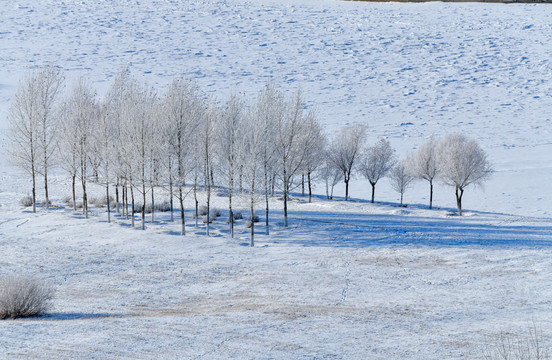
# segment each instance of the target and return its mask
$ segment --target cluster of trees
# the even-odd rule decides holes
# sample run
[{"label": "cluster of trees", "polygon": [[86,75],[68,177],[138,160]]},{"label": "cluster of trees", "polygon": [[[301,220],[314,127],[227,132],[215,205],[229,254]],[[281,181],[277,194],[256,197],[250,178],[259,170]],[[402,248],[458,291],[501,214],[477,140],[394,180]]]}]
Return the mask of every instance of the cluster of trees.
[{"label": "cluster of trees", "polygon": [[[148,199],[154,209],[156,189],[165,188],[170,194],[171,222],[173,218],[173,199],[177,200],[180,211],[181,233],[185,235],[184,199],[193,194],[197,221],[198,217],[198,187],[206,191],[206,208],[209,217],[212,187],[216,185],[227,189],[230,233],[234,232],[233,198],[236,192],[246,194],[251,212],[251,245],[254,245],[254,206],[264,199],[266,228],[268,234],[269,198],[277,187],[283,194],[284,226],[288,226],[287,207],[290,191],[301,185],[304,195],[306,183],[310,202],[313,181],[324,180],[328,198],[332,198],[334,186],[342,180],[345,184],[345,199],[349,199],[349,182],[356,173],[362,174],[372,185],[372,203],[377,182],[387,175],[401,195],[415,177],[430,181],[431,190],[436,177],[455,187],[460,215],[462,194],[467,185],[484,181],[492,170],[485,154],[475,142],[460,135],[449,136],[440,141],[432,139],[397,165],[391,143],[382,139],[372,146],[366,147],[366,125],[347,126],[329,140],[313,111],[307,111],[300,91],[287,97],[270,84],[263,87],[252,102],[237,92],[221,103],[202,94],[194,83],[182,78],[176,78],[162,95],[123,72],[117,77],[104,97],[100,98],[85,79],[79,79],[63,98],[63,75],[58,68],[48,67],[32,71],[22,79],[9,111],[12,162],[27,171],[32,178],[32,204],[35,212],[37,177],[41,175],[44,181],[45,203],[48,208],[48,172],[54,164],[63,168],[71,176],[73,205],[76,210],[76,186],[79,181],[82,192],[83,215],[88,216],[88,181],[101,182],[105,187],[108,221],[111,221],[110,188],[115,190],[116,211],[131,219],[134,227],[135,198],[141,198],[141,227],[145,228],[145,206]],[[209,235],[209,220],[205,229]]]},{"label": "cluster of trees", "polygon": [[406,190],[414,180],[425,180],[429,182],[429,208],[433,208],[433,190],[436,179],[440,179],[443,183],[454,188],[455,192],[458,215],[462,216],[462,197],[466,187],[472,184],[481,185],[493,172],[492,166],[484,151],[475,140],[470,139],[461,134],[450,134],[439,140],[432,136],[416,150],[411,152],[402,161],[397,161],[394,150],[388,140],[382,139],[372,146],[365,147],[365,126],[357,126],[343,129],[331,145],[328,154],[331,163],[341,170],[329,184],[332,189],[335,184],[334,180],[344,179],[346,186],[346,200],[348,196],[348,184],[355,170],[368,180],[372,188],[371,199],[374,203],[376,183],[384,177],[388,177],[394,190],[400,193],[400,204],[403,205],[403,196]]}]

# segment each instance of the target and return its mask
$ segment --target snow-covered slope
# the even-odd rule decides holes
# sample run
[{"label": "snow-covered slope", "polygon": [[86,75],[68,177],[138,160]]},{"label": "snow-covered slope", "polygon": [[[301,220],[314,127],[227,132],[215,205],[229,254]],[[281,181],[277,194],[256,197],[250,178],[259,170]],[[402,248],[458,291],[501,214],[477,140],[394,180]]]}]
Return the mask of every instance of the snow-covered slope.
[{"label": "snow-covered slope", "polygon": [[[108,85],[113,75],[128,67],[135,75],[162,89],[175,76],[182,73],[197,80],[204,90],[222,98],[233,88],[253,95],[269,79],[286,91],[301,86],[311,106],[315,107],[329,131],[347,123],[365,121],[370,127],[371,142],[382,136],[388,137],[401,156],[432,134],[441,135],[451,132],[462,132],[480,141],[496,166],[497,173],[484,192],[466,193],[466,207],[526,215],[549,216],[551,210],[542,192],[550,180],[550,142],[552,21],[547,5],[461,4],[439,3],[413,4],[303,1],[298,3],[248,2],[231,0],[182,2],[160,1],[69,1],[19,2],[2,7],[0,37],[1,77],[0,94],[1,128],[5,128],[5,109],[19,77],[30,67],[50,63],[63,67],[69,80],[77,74],[84,74],[93,80],[101,93]],[[447,188],[437,195],[436,201],[443,206],[454,206],[453,197]],[[357,181],[352,188],[353,196],[366,197],[367,182]],[[422,202],[426,192],[419,188],[408,197],[411,201]],[[383,185],[380,199],[395,200],[398,196]]]},{"label": "snow-covered slope", "polygon": [[[52,314],[41,319],[0,322],[0,357],[15,358],[354,358],[405,359],[482,358],[483,350],[500,331],[520,332],[533,321],[547,334],[552,334],[550,311],[551,242],[551,132],[552,16],[547,5],[458,4],[444,3],[405,4],[321,1],[140,1],[20,1],[0,6],[0,275],[13,272],[33,273],[48,279],[59,289]],[[355,178],[351,190],[354,202],[316,200],[312,205],[295,196],[291,204],[291,228],[282,229],[280,200],[272,199],[271,236],[258,235],[258,248],[247,248],[247,229],[238,223],[239,235],[228,240],[223,219],[215,221],[213,237],[207,238],[190,224],[188,237],[177,236],[178,226],[168,223],[166,214],[144,232],[131,229],[123,218],[109,225],[100,209],[88,221],[64,207],[34,215],[23,210],[17,201],[30,190],[29,182],[6,162],[6,112],[20,76],[29,68],[50,63],[63,67],[69,84],[78,74],[88,76],[101,94],[123,68],[162,90],[173,77],[182,73],[197,80],[203,90],[222,99],[233,89],[253,95],[269,80],[287,92],[300,87],[330,132],[347,123],[367,122],[372,143],[380,136],[388,137],[401,157],[432,135],[461,132],[478,140],[494,162],[496,172],[484,189],[467,189],[465,197],[466,218],[453,217],[453,190],[439,185],[435,199],[438,210],[427,211],[427,185],[421,183],[406,193],[407,209],[395,207],[398,198],[383,179],[376,189],[377,205],[368,204],[368,183]],[[57,205],[70,191],[62,173],[52,177],[52,195]],[[225,208],[224,198],[217,198],[218,207]]]}]

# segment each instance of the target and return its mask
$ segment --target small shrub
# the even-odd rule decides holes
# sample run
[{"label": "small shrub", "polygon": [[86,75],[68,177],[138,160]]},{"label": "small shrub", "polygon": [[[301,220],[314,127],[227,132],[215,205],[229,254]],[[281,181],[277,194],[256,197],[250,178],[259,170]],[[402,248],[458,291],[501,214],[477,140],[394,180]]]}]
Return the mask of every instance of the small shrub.
[{"label": "small shrub", "polygon": [[166,212],[170,211],[170,201],[166,200],[165,201],[157,203],[155,203],[155,210],[161,212]]},{"label": "small shrub", "polygon": [[502,332],[500,333],[494,342],[494,344],[487,348],[484,355],[486,360],[542,360],[550,358],[550,352],[546,344],[542,331],[538,329],[535,324],[531,324],[526,333],[521,335],[515,335],[510,333]]},{"label": "small shrub", "polygon": [[[45,206],[46,204],[46,200],[42,200],[40,203],[41,206]],[[51,206],[52,205],[51,201],[48,201],[48,206]],[[32,203],[31,204],[32,206]]]},{"label": "small shrub", "polygon": [[49,308],[54,293],[52,288],[44,282],[32,277],[26,276],[7,276],[0,278],[0,319],[12,319],[37,316],[44,314]]},{"label": "small shrub", "polygon": [[[250,219],[246,221],[245,226],[247,228],[251,228],[251,219]],[[257,223],[258,222],[260,221],[259,217],[255,215],[253,218],[253,222]]]},{"label": "small shrub", "polygon": [[32,206],[33,202],[32,197],[30,196],[26,196],[22,198],[21,198],[20,202],[24,207],[28,207]]},{"label": "small shrub", "polygon": [[207,206],[203,205],[201,206],[199,206],[198,211],[198,215],[203,216],[205,216],[207,213]]},{"label": "small shrub", "polygon": [[211,223],[216,219],[216,217],[212,215],[208,217],[205,215],[203,218],[203,223],[205,224],[207,223],[207,219],[208,219],[210,224]]},{"label": "small shrub", "polygon": [[221,210],[217,208],[211,208],[210,211],[211,217],[220,217],[221,215]]},{"label": "small shrub", "polygon": [[73,200],[72,197],[73,196],[66,196],[62,198],[62,202],[67,205],[72,205]]},{"label": "small shrub", "polygon": [[243,219],[243,215],[242,215],[241,211],[233,211],[233,216],[234,220],[239,220]]}]

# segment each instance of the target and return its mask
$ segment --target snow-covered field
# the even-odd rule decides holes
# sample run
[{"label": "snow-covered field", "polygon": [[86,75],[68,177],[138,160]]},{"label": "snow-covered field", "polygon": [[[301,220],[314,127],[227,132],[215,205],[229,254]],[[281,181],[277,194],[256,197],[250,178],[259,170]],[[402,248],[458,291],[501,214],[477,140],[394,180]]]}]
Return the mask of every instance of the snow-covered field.
[{"label": "snow-covered field", "polygon": [[[404,359],[483,358],[483,351],[501,331],[522,333],[532,322],[552,337],[552,210],[551,206],[552,16],[548,5],[363,3],[307,0],[274,2],[229,0],[191,2],[147,0],[139,1],[6,1],[0,9],[0,274],[34,273],[53,283],[58,291],[51,314],[39,319],[0,322],[0,358],[285,358]],[[247,248],[247,230],[238,223],[239,236],[229,240],[223,219],[215,220],[213,236],[206,238],[188,213],[188,237],[177,236],[178,228],[163,215],[145,231],[133,230],[123,218],[110,225],[100,209],[88,220],[63,207],[33,214],[19,206],[19,199],[30,192],[30,182],[6,162],[6,112],[20,76],[32,67],[48,63],[62,66],[69,83],[78,75],[87,75],[102,94],[115,74],[128,67],[135,76],[163,90],[173,77],[182,73],[197,80],[203,90],[222,99],[233,89],[253,95],[268,79],[287,92],[300,86],[330,133],[346,123],[367,122],[371,141],[387,136],[401,157],[431,136],[460,131],[480,141],[497,170],[484,189],[467,189],[465,196],[466,217],[455,217],[453,190],[439,185],[435,198],[436,210],[427,211],[427,184],[420,183],[405,194],[409,208],[396,208],[398,197],[383,179],[376,189],[377,204],[368,204],[368,183],[357,178],[352,185],[353,202],[316,200],[310,205],[297,195],[291,203],[291,227],[282,228],[280,200],[272,199],[271,236],[258,235],[256,248]],[[52,195],[56,205],[69,193],[68,182],[62,173],[53,176]],[[217,198],[218,206],[225,209],[224,198]]]}]

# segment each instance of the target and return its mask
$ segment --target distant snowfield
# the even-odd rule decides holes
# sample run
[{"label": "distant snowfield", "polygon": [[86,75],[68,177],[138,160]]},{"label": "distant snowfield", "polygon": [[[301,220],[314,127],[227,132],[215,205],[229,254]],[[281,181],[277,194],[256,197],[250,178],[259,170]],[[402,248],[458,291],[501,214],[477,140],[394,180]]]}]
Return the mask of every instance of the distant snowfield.
[{"label": "distant snowfield", "polygon": [[[552,336],[551,191],[552,173],[552,14],[548,5],[461,4],[441,3],[408,4],[319,1],[143,1],[19,1],[0,8],[0,273],[29,272],[49,279],[58,290],[53,314],[38,320],[0,321],[0,348],[9,358],[366,358],[385,359],[482,358],[482,350],[499,331],[522,332],[532,321]],[[30,191],[30,183],[6,162],[6,113],[20,77],[30,68],[48,63],[64,68],[69,87],[78,74],[88,76],[102,94],[118,72],[125,68],[162,91],[174,76],[183,74],[196,80],[204,91],[223,100],[231,91],[241,91],[252,96],[269,80],[286,92],[301,87],[310,107],[314,107],[329,133],[348,123],[367,122],[371,142],[386,136],[401,157],[433,135],[461,132],[480,141],[497,170],[484,189],[467,189],[465,195],[466,218],[453,216],[454,190],[439,185],[435,199],[438,210],[427,211],[427,185],[421,182],[405,194],[406,210],[395,207],[398,197],[383,179],[376,189],[376,205],[366,203],[369,183],[356,178],[350,187],[354,202],[315,200],[313,205],[296,196],[291,205],[291,228],[282,229],[280,201],[272,199],[271,236],[258,235],[258,249],[247,248],[247,231],[240,223],[237,239],[229,240],[223,219],[215,221],[213,237],[205,238],[188,217],[190,235],[182,239],[164,214],[144,232],[130,228],[123,218],[109,225],[100,209],[88,221],[64,207],[35,215],[20,208],[18,200]],[[54,202],[69,194],[67,181],[61,173],[52,177]]]}]

